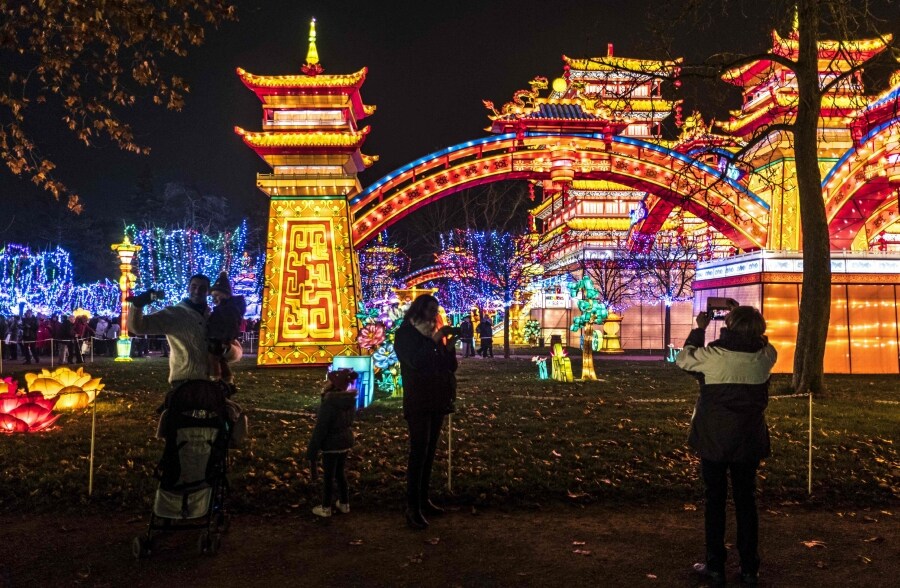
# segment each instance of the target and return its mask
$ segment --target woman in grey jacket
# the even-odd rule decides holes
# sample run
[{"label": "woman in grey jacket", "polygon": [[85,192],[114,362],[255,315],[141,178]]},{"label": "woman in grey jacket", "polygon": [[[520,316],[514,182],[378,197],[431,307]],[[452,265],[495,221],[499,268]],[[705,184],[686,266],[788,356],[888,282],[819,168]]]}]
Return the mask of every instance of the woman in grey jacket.
[{"label": "woman in grey jacket", "polygon": [[740,557],[742,583],[757,584],[759,564],[758,546],[758,517],[754,494],[757,469],[761,460],[770,454],[769,436],[764,413],[767,406],[770,374],[778,355],[765,336],[766,322],[758,310],[748,306],[736,306],[727,316],[719,339],[704,347],[705,330],[711,320],[704,311],[696,316],[697,328],[692,330],[676,360],[676,365],[696,376],[700,383],[700,392],[691,421],[689,443],[701,456],[701,472],[706,490],[705,520],[706,562],[693,565],[695,570],[715,583],[724,583],[726,552],[724,543],[727,478],[730,471],[737,523],[737,545]]}]

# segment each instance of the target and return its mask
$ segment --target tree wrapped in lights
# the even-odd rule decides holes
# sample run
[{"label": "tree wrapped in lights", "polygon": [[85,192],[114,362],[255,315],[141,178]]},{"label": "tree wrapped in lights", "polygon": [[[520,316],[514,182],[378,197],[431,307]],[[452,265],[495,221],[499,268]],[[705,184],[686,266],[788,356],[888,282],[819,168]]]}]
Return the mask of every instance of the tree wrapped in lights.
[{"label": "tree wrapped in lights", "polygon": [[547,239],[531,234],[515,234],[467,229],[454,231],[442,236],[443,251],[466,251],[467,255],[448,256],[444,258],[450,271],[456,275],[465,276],[471,275],[473,290],[478,293],[484,308],[502,310],[504,323],[504,357],[508,358],[510,349],[510,308],[513,304],[522,303],[528,286],[543,273],[543,263],[565,243],[566,239],[561,235]]},{"label": "tree wrapped in lights", "polygon": [[421,285],[425,288],[434,288],[438,291],[442,306],[448,314],[457,316],[469,314],[473,308],[484,308],[490,306],[489,301],[485,299],[483,289],[478,286],[476,274],[476,261],[469,250],[458,246],[450,245],[444,234],[440,235],[442,250],[435,255],[435,268],[441,268],[446,276],[439,279],[429,280]]},{"label": "tree wrapped in lights", "polygon": [[409,265],[409,258],[396,246],[387,244],[387,236],[383,231],[373,243],[358,252],[361,281],[362,300],[367,303],[374,301],[385,300],[391,297],[392,289],[398,286],[398,276],[406,271]]},{"label": "tree wrapped in lights", "polygon": [[643,300],[653,303],[661,303],[665,304],[664,327],[664,346],[671,344],[671,307],[674,302],[691,300],[693,296],[692,284],[694,277],[698,256],[703,248],[704,242],[693,234],[675,231],[657,232],[651,245],[633,257],[636,270],[641,277],[641,286],[639,291]]},{"label": "tree wrapped in lights", "polygon": [[26,245],[8,244],[0,248],[0,311],[6,314],[18,313],[18,304],[23,300],[28,307],[36,309],[40,312],[53,312],[67,296],[67,292],[73,286],[73,272],[69,253],[60,247],[42,252],[32,252]]},{"label": "tree wrapped in lights", "polygon": [[27,246],[14,244],[0,245],[0,314],[18,314],[20,302],[39,313],[50,314],[59,312],[68,313],[77,308],[89,309],[92,314],[115,315],[119,313],[118,287],[115,283],[107,280],[86,284],[74,284],[74,273],[69,252],[60,247],[42,252],[34,252]]},{"label": "tree wrapped in lights", "polygon": [[244,295],[247,300],[248,315],[253,316],[253,308],[258,313],[263,278],[264,256],[251,257],[246,251],[247,225],[245,220],[234,231],[220,233],[216,235],[206,235],[195,229],[190,228],[167,230],[159,227],[138,229],[133,225],[126,227],[126,233],[134,244],[142,246],[141,253],[137,257],[138,280],[136,290],[158,289],[165,292],[167,301],[177,300],[185,296],[190,276],[200,273],[209,276],[216,276],[221,271],[225,271],[232,282],[238,285],[237,294]]}]

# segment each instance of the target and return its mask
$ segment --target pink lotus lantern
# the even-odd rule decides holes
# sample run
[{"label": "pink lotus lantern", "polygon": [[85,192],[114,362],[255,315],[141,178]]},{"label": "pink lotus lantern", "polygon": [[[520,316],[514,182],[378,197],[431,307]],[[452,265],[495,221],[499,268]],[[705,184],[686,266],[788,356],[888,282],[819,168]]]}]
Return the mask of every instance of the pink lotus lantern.
[{"label": "pink lotus lantern", "polygon": [[37,432],[49,427],[60,417],[52,412],[57,398],[45,399],[41,393],[17,394],[18,385],[16,381],[11,378],[4,378],[0,383],[0,433],[16,433]]}]

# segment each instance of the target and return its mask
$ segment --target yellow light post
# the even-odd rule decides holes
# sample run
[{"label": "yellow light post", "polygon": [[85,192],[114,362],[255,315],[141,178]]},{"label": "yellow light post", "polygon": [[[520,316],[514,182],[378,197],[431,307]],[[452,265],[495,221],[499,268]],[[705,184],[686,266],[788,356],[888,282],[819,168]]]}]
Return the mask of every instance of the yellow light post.
[{"label": "yellow light post", "polygon": [[120,334],[116,343],[117,353],[116,361],[131,361],[131,341],[128,335],[127,324],[128,308],[126,300],[136,282],[136,277],[131,271],[133,259],[142,246],[132,244],[126,234],[122,243],[112,245],[111,249],[118,255],[120,263],[119,267],[121,274],[119,281],[121,296]]}]

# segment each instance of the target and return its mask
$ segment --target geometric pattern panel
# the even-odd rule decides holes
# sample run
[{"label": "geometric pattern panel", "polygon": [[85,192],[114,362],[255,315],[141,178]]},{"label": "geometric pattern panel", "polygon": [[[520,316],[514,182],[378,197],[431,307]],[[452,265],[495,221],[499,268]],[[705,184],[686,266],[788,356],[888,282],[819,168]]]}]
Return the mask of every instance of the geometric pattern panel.
[{"label": "geometric pattern panel", "polygon": [[271,199],[259,352],[257,365],[329,365],[334,355],[358,355],[356,315],[358,274],[356,270],[350,236],[349,212],[345,197],[337,196],[326,200],[320,197],[285,200]]}]

